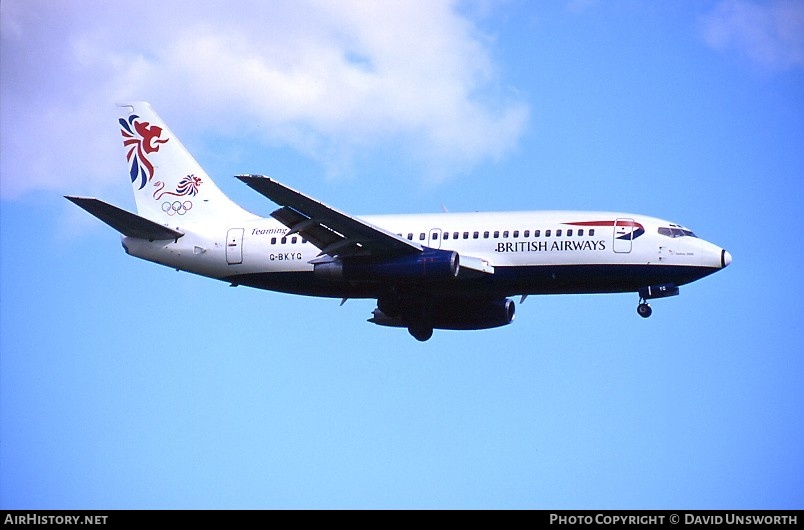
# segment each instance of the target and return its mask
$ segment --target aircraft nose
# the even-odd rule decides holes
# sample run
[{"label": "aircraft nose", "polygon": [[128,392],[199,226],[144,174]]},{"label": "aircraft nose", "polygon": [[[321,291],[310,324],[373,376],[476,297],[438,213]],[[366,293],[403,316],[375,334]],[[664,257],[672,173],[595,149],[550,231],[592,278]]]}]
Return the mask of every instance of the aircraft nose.
[{"label": "aircraft nose", "polygon": [[724,268],[728,266],[731,262],[732,261],[732,257],[730,253],[724,249],[722,249],[721,252],[721,267]]}]

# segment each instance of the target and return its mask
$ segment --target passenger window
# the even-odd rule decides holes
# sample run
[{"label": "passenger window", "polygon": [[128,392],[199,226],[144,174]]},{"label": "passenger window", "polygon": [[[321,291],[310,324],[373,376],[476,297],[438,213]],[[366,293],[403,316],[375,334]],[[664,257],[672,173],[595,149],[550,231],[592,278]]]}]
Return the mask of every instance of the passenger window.
[{"label": "passenger window", "polygon": [[516,230],[514,231],[513,232],[513,238],[518,238],[519,236],[519,232],[520,231]]},{"label": "passenger window", "polygon": [[503,231],[503,238],[507,238],[509,237],[509,233],[506,229],[506,231]]},{"label": "passenger window", "polygon": [[276,243],[276,237],[272,237],[270,242],[271,242],[272,245],[275,245]]},{"label": "passenger window", "polygon": [[411,240],[411,242],[413,238],[413,234],[412,233],[408,233],[407,235],[407,239]]},{"label": "passenger window", "polygon": [[589,236],[591,237],[595,235],[595,229],[590,229],[589,232]]},{"label": "passenger window", "polygon": [[297,240],[297,238],[296,237],[292,237],[291,240],[291,244],[296,244]]},{"label": "passenger window", "polygon": [[419,240],[421,241],[425,240],[425,233],[420,233]]},{"label": "passenger window", "polygon": [[435,231],[432,235],[432,239],[435,240],[439,239],[438,238],[438,233],[436,232]]},{"label": "passenger window", "polygon": [[474,232],[473,233],[473,239],[478,239],[479,237],[479,233],[480,232],[476,231]]},{"label": "passenger window", "polygon": [[500,235],[499,231],[494,231],[493,236],[495,239],[499,238],[499,233]]},{"label": "passenger window", "polygon": [[444,232],[444,236],[443,238],[444,240],[448,240],[449,238],[449,232]]},{"label": "passenger window", "polygon": [[539,238],[541,235],[541,231],[539,230],[534,230],[534,236],[535,238]]},{"label": "passenger window", "polygon": [[525,230],[523,234],[524,239],[525,238],[528,238],[530,236],[530,232],[529,230]]},{"label": "passenger window", "polygon": [[562,233],[562,230],[560,229],[559,228],[556,232],[556,237],[561,237]]},{"label": "passenger window", "polygon": [[459,233],[457,232],[453,232],[453,239],[459,239]]},{"label": "passenger window", "polygon": [[463,239],[468,239],[469,237],[469,232],[464,232],[463,235]]},{"label": "passenger window", "polygon": [[578,236],[583,236],[584,234],[584,229],[579,229],[578,232]]},{"label": "passenger window", "polygon": [[551,237],[551,229],[550,231],[549,229],[545,231],[545,237]]},{"label": "passenger window", "polygon": [[490,234],[489,231],[484,231],[483,236],[484,239],[488,239]]},{"label": "passenger window", "polygon": [[573,235],[573,229],[568,229],[567,232],[567,236],[570,237]]},{"label": "passenger window", "polygon": [[288,238],[284,237],[281,240],[281,244],[283,244],[283,245],[287,243],[287,239]]}]

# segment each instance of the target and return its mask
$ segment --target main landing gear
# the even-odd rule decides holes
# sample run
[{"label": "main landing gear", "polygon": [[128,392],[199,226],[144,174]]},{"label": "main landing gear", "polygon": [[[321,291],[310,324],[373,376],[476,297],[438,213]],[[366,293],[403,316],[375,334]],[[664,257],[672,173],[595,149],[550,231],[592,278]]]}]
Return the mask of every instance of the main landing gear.
[{"label": "main landing gear", "polygon": [[403,313],[403,319],[407,324],[410,335],[420,342],[424,342],[428,340],[432,337],[434,328],[431,316],[431,311],[423,305],[419,305],[418,307],[414,307]]},{"label": "main landing gear", "polygon": [[428,340],[432,337],[434,329],[429,313],[424,304],[414,305],[406,305],[401,303],[400,299],[394,296],[386,296],[378,299],[378,309],[386,316],[394,319],[399,318],[406,324],[410,335],[420,342],[424,342]]},{"label": "main landing gear", "polygon": [[433,334],[433,327],[425,321],[413,321],[408,326],[408,330],[411,335],[417,340],[421,342],[425,342],[431,338]]}]

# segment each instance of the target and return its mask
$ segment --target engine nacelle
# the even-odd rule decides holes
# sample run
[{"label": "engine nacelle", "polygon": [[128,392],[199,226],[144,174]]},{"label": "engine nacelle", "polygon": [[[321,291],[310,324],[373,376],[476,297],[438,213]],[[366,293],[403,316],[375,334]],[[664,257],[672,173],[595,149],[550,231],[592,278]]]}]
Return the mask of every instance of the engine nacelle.
[{"label": "engine nacelle", "polygon": [[[422,317],[435,329],[466,330],[486,329],[498,327],[510,324],[515,319],[515,301],[507,299],[481,301],[461,300],[446,300],[434,305],[426,305],[422,307],[409,307],[403,310],[400,316],[392,317],[382,312],[380,308],[374,309],[373,318],[368,321],[379,325],[393,327],[408,327],[412,321]],[[418,311],[425,311],[421,315]]]},{"label": "engine nacelle", "polygon": [[314,264],[314,273],[320,278],[332,280],[362,281],[413,280],[442,280],[457,277],[460,267],[460,261],[458,252],[433,249],[425,249],[421,254],[406,255],[384,260],[359,256],[342,258]]},{"label": "engine nacelle", "polygon": [[437,329],[468,330],[494,328],[510,324],[515,319],[515,302],[510,299],[506,299],[487,301],[479,304],[471,303],[462,303],[446,307],[439,307],[439,311],[433,315],[433,327]]}]

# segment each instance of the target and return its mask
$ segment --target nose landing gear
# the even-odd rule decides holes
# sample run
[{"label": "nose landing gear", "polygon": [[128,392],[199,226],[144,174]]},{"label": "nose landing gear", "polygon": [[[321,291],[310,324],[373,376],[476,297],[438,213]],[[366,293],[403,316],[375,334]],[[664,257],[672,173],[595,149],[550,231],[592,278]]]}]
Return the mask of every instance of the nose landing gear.
[{"label": "nose landing gear", "polygon": [[661,284],[663,285],[649,286],[638,291],[640,298],[637,309],[637,313],[643,318],[647,318],[651,316],[652,310],[647,301],[650,299],[662,298],[679,295],[679,288],[672,284]]},{"label": "nose landing gear", "polygon": [[641,317],[646,318],[650,317],[652,313],[652,309],[648,303],[643,300],[645,299],[640,299],[640,302],[637,308],[637,312]]}]

